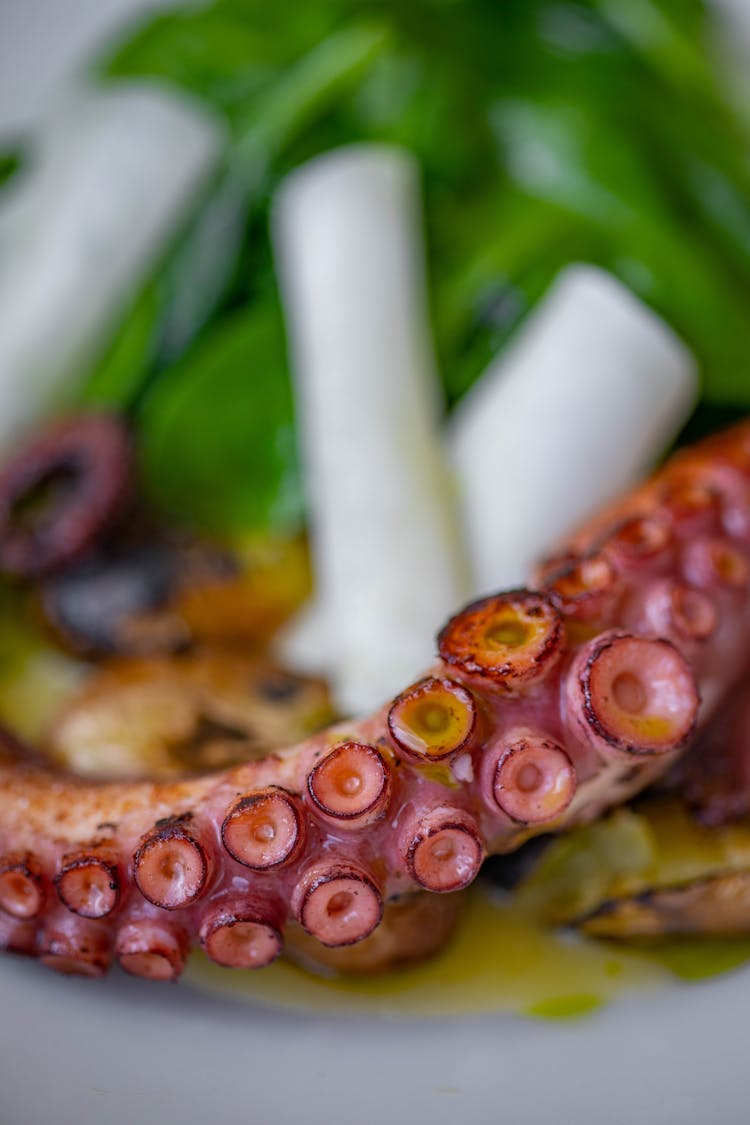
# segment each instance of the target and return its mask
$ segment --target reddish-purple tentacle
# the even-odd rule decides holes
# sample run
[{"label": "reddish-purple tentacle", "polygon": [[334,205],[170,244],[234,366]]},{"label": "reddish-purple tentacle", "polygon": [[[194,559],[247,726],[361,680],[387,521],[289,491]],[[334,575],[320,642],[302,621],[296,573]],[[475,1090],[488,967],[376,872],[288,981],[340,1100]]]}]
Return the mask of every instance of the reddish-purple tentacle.
[{"label": "reddish-purple tentacle", "polygon": [[0,765],[0,940],[10,949],[35,953],[52,968],[98,976],[115,956],[129,972],[159,980],[178,977],[190,944],[200,944],[219,964],[261,967],[279,954],[285,925],[295,920],[326,945],[345,945],[365,938],[379,924],[385,899],[419,888],[442,893],[462,888],[474,878],[486,853],[511,851],[530,836],[590,819],[664,774],[747,668],[750,627],[750,423],[679,456],[646,485],[583,529],[539,572],[537,588],[485,598],[452,618],[439,635],[439,659],[425,676],[370,718],[341,724],[293,748],[219,774],[181,782],[92,785],[7,758]]}]

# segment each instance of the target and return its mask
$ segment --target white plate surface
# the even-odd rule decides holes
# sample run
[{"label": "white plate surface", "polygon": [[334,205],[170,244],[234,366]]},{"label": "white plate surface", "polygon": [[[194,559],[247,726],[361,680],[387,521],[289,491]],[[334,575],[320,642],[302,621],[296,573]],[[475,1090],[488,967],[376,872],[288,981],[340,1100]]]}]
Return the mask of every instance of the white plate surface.
[{"label": "white plate surface", "polygon": [[[622,999],[601,1012],[575,1021],[544,1023],[503,1016],[420,1021],[318,1016],[267,1011],[180,985],[157,986],[115,973],[103,983],[60,978],[33,963],[0,956],[0,1125],[298,1125],[449,1125],[734,1125],[750,1123],[750,1058],[747,1029],[750,1006],[750,968],[699,985],[679,985]],[[74,42],[77,23],[71,16],[92,12],[102,25],[142,0],[0,0],[6,35],[0,38],[3,103],[0,125],[10,130],[32,118],[50,83],[39,81],[99,34],[98,27]],[[52,35],[48,15],[57,16]]]},{"label": "white plate surface", "polygon": [[305,1016],[264,1010],[192,990],[188,985],[159,986],[115,973],[103,983],[60,978],[35,963],[0,958],[0,1120],[3,1125],[160,1125],[166,1123],[221,1125],[402,1125],[484,1125],[491,1122],[533,1125],[746,1125],[750,1118],[750,1063],[748,1059],[747,1013],[750,1000],[750,968],[700,985],[680,985],[620,1000],[608,1009],[576,1021],[545,1023],[509,1017],[456,1018],[429,1021]]}]

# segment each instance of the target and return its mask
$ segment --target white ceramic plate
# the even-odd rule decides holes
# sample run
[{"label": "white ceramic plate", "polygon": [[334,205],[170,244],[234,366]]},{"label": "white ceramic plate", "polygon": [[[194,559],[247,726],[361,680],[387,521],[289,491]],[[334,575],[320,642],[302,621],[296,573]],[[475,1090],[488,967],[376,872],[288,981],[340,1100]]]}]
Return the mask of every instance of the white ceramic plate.
[{"label": "white ceramic plate", "polygon": [[[703,984],[676,985],[624,998],[604,1010],[575,1021],[544,1023],[505,1016],[425,1020],[319,1016],[266,1010],[199,991],[186,984],[159,986],[114,973],[102,983],[62,978],[33,963],[0,956],[0,1125],[202,1125],[344,1125],[402,1125],[483,1125],[490,1122],[527,1125],[746,1125],[750,1118],[750,1087],[746,1003],[750,1006],[750,967]],[[6,37],[3,95],[5,125],[26,122],[26,104],[56,60],[62,68],[73,13],[93,12],[105,20],[142,0],[31,0],[14,8],[12,0],[0,0],[12,26],[33,25],[34,65],[29,65],[31,38]],[[45,13],[57,17],[53,36]],[[13,105],[14,91],[25,105]]]},{"label": "white ceramic plate", "polygon": [[746,1125],[750,1118],[750,1082],[746,1003],[750,1001],[750,968],[703,984],[681,985],[619,1000],[609,1008],[576,1021],[544,1023],[505,1016],[426,1021],[306,1016],[264,1010],[192,990],[187,984],[159,986],[115,973],[103,983],[61,978],[32,962],[0,958],[0,1121],[5,1125],[199,1125],[345,1125],[402,1125],[485,1125],[490,1122],[530,1125]]}]

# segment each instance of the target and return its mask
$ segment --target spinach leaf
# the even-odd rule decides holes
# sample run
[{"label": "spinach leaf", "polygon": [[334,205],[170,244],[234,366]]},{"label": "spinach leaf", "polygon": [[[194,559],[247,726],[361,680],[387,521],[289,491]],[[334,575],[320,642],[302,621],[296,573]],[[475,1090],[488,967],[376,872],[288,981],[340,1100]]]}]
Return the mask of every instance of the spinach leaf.
[{"label": "spinach leaf", "polygon": [[142,412],[141,438],[144,481],[148,493],[165,511],[221,535],[266,529],[291,530],[298,524],[303,509],[294,442],[292,393],[288,380],[281,313],[275,300],[267,299],[218,323],[188,358],[173,367],[151,392]]},{"label": "spinach leaf", "polygon": [[13,176],[20,167],[22,162],[20,154],[15,151],[0,152],[0,185]]}]

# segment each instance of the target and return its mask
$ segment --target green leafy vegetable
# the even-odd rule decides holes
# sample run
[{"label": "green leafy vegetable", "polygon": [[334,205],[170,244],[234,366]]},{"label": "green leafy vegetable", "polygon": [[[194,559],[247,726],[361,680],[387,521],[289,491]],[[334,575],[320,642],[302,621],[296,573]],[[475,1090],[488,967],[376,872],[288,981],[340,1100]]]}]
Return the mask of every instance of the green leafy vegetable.
[{"label": "green leafy vegetable", "polygon": [[21,158],[18,152],[0,152],[0,185],[12,177],[21,165]]},{"label": "green leafy vegetable", "polygon": [[[257,281],[271,270],[263,209],[272,180],[272,165],[299,131],[323,114],[332,102],[359,81],[386,46],[387,37],[382,25],[356,22],[326,38],[286,69],[272,70],[261,90],[254,89],[237,121],[223,171],[141,298],[135,301],[117,335],[83,389],[82,400],[132,411],[162,374],[185,355],[221,305],[247,303],[257,290]],[[169,62],[166,75],[193,74],[187,61],[205,58],[194,39],[211,13],[177,13],[159,19],[110,64],[117,74],[121,66],[161,66],[163,58]],[[182,68],[177,65],[167,49],[172,34],[187,53]],[[252,243],[253,258],[243,275],[243,256]],[[211,58],[211,40],[206,47],[206,58]],[[188,85],[197,88],[194,74]]]},{"label": "green leafy vegetable", "polygon": [[292,393],[288,382],[281,316],[277,304],[267,299],[248,312],[241,312],[215,326],[189,358],[172,368],[152,392],[143,415],[142,437],[143,467],[146,489],[161,507],[220,535],[267,528],[294,529],[301,516],[301,494],[294,450]]},{"label": "green leafy vegetable", "polygon": [[[567,263],[591,261],[613,272],[665,318],[696,353],[704,375],[703,402],[693,433],[750,407],[750,381],[745,370],[750,282],[750,129],[725,90],[713,54],[711,14],[703,0],[391,0],[308,0],[290,21],[286,7],[253,0],[218,0],[211,6],[172,11],[143,24],[103,65],[109,75],[158,77],[210,102],[226,119],[229,141],[224,169],[182,238],[138,301],[86,390],[88,399],[135,410],[151,437],[161,431],[192,365],[220,365],[227,315],[261,319],[274,274],[267,228],[267,203],[277,183],[294,165],[332,146],[369,139],[412,148],[424,170],[427,236],[434,326],[449,404],[466,391]],[[218,521],[229,531],[288,506],[281,491],[276,506],[229,502]],[[278,431],[277,448],[290,451],[286,476],[276,463],[273,486],[283,490],[296,472],[288,422],[271,409]],[[275,366],[283,392],[268,379],[253,392],[273,397],[287,393],[283,363]],[[196,519],[216,517],[213,506],[193,503],[188,509]],[[163,497],[175,490],[157,482],[154,468],[151,483]],[[209,411],[213,426],[233,426]]]}]

